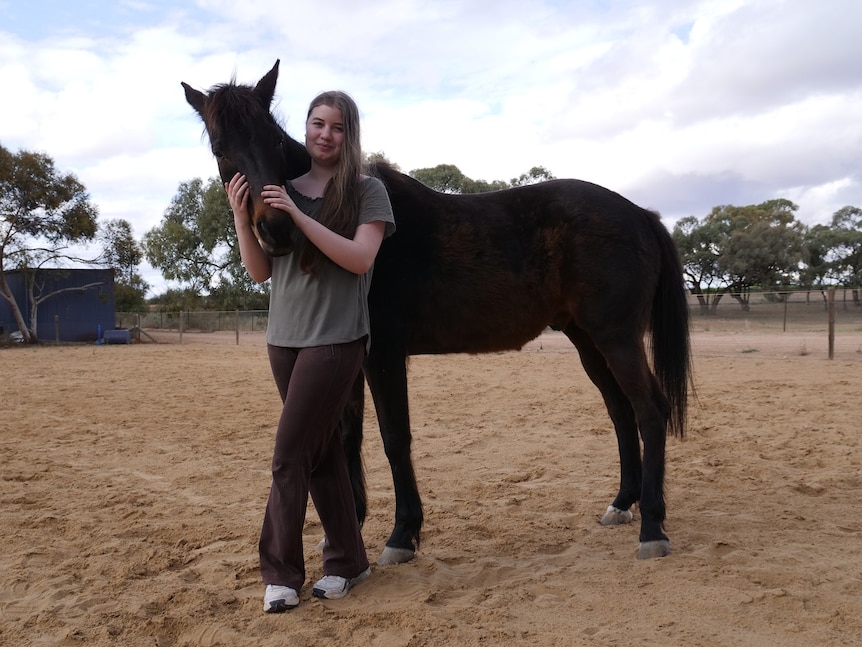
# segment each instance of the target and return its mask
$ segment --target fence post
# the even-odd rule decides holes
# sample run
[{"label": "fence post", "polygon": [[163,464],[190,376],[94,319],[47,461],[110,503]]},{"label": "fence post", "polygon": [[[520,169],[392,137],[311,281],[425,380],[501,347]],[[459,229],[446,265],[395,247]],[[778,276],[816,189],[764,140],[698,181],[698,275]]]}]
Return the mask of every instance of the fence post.
[{"label": "fence post", "polygon": [[240,313],[238,307],[235,311],[235,318],[236,340],[236,345],[239,345],[240,331]]},{"label": "fence post", "polygon": [[184,320],[183,313],[182,309],[179,313],[179,342],[182,346],[183,340],[183,336]]},{"label": "fence post", "polygon": [[55,339],[55,344],[59,346],[60,340],[59,314],[54,316]]},{"label": "fence post", "polygon": [[834,357],[835,333],[835,288],[831,286],[828,290],[828,356],[831,361]]}]

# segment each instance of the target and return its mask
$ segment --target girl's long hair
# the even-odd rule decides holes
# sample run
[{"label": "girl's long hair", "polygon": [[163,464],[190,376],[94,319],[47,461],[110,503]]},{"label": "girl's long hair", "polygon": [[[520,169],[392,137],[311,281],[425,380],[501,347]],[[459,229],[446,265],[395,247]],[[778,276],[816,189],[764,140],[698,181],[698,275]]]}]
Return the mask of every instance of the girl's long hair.
[{"label": "girl's long hair", "polygon": [[[347,93],[340,91],[327,91],[320,94],[312,100],[307,113],[307,121],[316,106],[325,105],[341,111],[344,134],[339,161],[334,174],[325,187],[318,219],[325,226],[336,233],[349,238],[353,237],[358,226],[359,206],[359,183],[364,167],[360,135],[359,111],[355,102]],[[300,255],[300,268],[305,272],[316,275],[319,265],[326,256],[315,246],[303,237],[302,241],[297,244]]]}]

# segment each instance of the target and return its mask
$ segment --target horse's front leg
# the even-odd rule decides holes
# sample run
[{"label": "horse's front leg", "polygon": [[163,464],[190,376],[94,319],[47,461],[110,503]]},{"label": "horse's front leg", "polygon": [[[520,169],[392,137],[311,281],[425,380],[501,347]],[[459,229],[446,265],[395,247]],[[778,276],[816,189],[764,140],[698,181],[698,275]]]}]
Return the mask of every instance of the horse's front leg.
[{"label": "horse's front leg", "polygon": [[389,564],[402,563],[412,559],[420,542],[420,532],[423,520],[423,512],[411,456],[411,435],[409,417],[407,383],[406,356],[402,353],[380,351],[382,344],[378,344],[376,354],[374,346],[366,363],[366,375],[375,406],[384,447],[392,473],[395,495],[395,525],[377,564]]}]

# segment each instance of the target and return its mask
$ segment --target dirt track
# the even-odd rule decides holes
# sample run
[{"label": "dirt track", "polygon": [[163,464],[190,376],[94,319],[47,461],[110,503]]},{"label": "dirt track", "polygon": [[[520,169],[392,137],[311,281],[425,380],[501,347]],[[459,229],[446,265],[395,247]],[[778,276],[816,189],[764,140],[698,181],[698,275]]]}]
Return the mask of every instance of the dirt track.
[{"label": "dirt track", "polygon": [[[411,358],[410,375],[414,455],[427,518],[422,548],[412,564],[375,568],[372,577],[339,603],[312,600],[306,587],[299,609],[278,617],[263,615],[255,544],[269,484],[268,468],[277,401],[260,339],[213,344],[98,346],[0,349],[3,388],[0,444],[0,643],[9,647],[52,645],[358,645],[389,646],[474,645],[857,645],[862,632],[862,525],[854,505],[862,499],[862,449],[859,431],[862,334],[843,336],[836,361],[825,360],[825,336],[804,337],[695,335],[698,400],[692,409],[688,439],[669,441],[667,489],[672,554],[666,559],[636,562],[637,525],[604,529],[597,520],[614,493],[618,476],[615,441],[599,395],[585,377],[573,350],[556,336],[544,336],[519,353]],[[391,529],[393,506],[391,479],[369,407],[365,448],[371,511],[363,535],[374,559]],[[305,531],[309,582],[320,574],[320,559],[313,549],[322,532],[312,511]]]}]

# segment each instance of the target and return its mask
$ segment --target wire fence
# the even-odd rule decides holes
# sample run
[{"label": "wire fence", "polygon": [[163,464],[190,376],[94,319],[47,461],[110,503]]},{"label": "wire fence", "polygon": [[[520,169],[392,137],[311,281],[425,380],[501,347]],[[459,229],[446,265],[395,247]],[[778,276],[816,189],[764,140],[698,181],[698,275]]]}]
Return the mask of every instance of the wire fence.
[{"label": "wire fence", "polygon": [[[855,340],[862,332],[862,307],[858,291],[836,290],[834,294],[833,325],[831,325],[827,291],[759,292],[736,297],[725,293],[715,302],[715,295],[699,300],[695,295],[688,296],[692,334],[705,333],[715,337],[751,334],[775,334],[788,340],[795,334],[803,334],[819,347],[828,335],[851,335]],[[117,313],[117,328],[129,330],[133,341],[165,343],[264,344],[269,311],[208,311]]]},{"label": "wire fence", "polygon": [[175,312],[157,311],[141,313],[117,313],[117,327],[134,330],[177,332],[181,330],[187,332],[201,332],[205,333],[238,331],[242,333],[254,333],[265,332],[268,320],[268,310],[254,310],[252,311],[189,311]]},{"label": "wire fence", "polygon": [[[768,292],[751,293],[745,298],[737,298],[725,293],[715,306],[713,294],[708,303],[693,296],[689,297],[692,331],[757,332],[807,332],[826,331],[829,327],[829,314],[828,291]],[[835,290],[834,299],[834,322],[836,331],[862,331],[862,304],[859,299],[859,291]]]},{"label": "wire fence", "polygon": [[[716,304],[716,295],[710,295],[702,300],[693,295],[689,295],[689,306],[693,329],[709,330],[713,329],[741,330],[754,328],[766,331],[806,331],[826,328],[828,324],[828,304],[826,291],[796,291],[792,292],[753,292],[737,299],[729,294],[722,295]],[[117,313],[117,328],[160,331],[221,332],[259,333],[267,330],[268,310],[248,311],[188,311],[178,312],[156,311],[140,313]],[[859,291],[835,290],[835,327],[862,331],[862,302]]]}]

